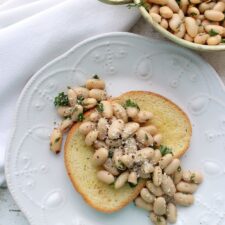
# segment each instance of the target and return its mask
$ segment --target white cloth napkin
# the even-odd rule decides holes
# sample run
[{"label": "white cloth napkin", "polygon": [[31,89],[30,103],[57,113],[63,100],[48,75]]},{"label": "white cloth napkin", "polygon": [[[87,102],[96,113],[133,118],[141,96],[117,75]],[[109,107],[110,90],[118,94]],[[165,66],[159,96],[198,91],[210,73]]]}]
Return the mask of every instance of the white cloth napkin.
[{"label": "white cloth napkin", "polygon": [[95,0],[35,0],[7,0],[0,7],[0,75],[1,79],[0,86],[0,104],[1,108],[0,113],[0,184],[4,184],[4,154],[9,137],[9,133],[12,126],[12,120],[15,109],[16,102],[24,86],[30,77],[45,64],[66,51],[79,42],[91,36],[102,33],[116,31],[124,31],[129,30],[139,17],[139,13],[135,9],[130,10],[125,6],[109,6]]}]

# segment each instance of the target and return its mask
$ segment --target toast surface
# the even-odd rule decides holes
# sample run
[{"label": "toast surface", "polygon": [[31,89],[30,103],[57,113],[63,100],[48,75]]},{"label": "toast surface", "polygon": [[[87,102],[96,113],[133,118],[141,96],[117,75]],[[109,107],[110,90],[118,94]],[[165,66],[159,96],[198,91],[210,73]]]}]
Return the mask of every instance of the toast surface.
[{"label": "toast surface", "polygon": [[[132,188],[127,184],[119,190],[115,190],[113,186],[105,184],[98,180],[96,176],[98,169],[92,165],[91,161],[94,151],[92,147],[88,147],[85,145],[84,138],[78,131],[80,123],[76,123],[70,130],[67,137],[64,149],[65,150],[64,157],[66,169],[75,189],[79,192],[87,203],[94,208],[99,211],[107,213],[111,213],[119,210],[136,198],[142,188],[145,184],[145,181],[140,181],[136,187]],[[131,99],[138,104],[141,110],[147,110],[153,112],[154,116],[150,123],[156,125],[159,131],[163,136],[163,142],[162,144],[172,148],[175,157],[179,157],[185,153],[189,145],[192,132],[191,124],[186,114],[177,106],[169,100],[157,94],[149,92],[139,91],[130,91],[113,100],[123,105],[127,99]],[[88,117],[88,112],[84,117]]]}]

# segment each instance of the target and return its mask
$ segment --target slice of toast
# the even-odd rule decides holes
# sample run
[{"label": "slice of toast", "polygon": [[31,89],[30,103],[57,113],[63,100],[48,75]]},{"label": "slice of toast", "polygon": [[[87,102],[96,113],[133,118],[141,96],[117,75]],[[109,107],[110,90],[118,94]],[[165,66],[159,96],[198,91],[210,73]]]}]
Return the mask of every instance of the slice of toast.
[{"label": "slice of toast", "polygon": [[[69,132],[65,145],[65,154],[64,156],[66,168],[69,176],[75,188],[89,205],[101,212],[110,213],[117,211],[125,206],[136,198],[142,188],[145,184],[145,180],[141,180],[136,187],[132,188],[127,184],[119,190],[115,190],[114,187],[103,183],[98,180],[96,176],[98,169],[92,165],[91,161],[94,151],[92,147],[87,147],[84,142],[84,137],[80,134],[78,130],[80,123],[76,123]],[[191,124],[186,114],[177,106],[169,100],[155,93],[139,91],[131,91],[113,100],[119,103],[124,104],[127,99],[131,99],[138,104],[141,110],[148,110],[154,113],[154,117],[150,123],[156,125],[159,131],[163,136],[163,145],[165,145],[172,148],[175,157],[181,156],[188,148],[192,132]],[[85,116],[88,117],[88,112]]]}]

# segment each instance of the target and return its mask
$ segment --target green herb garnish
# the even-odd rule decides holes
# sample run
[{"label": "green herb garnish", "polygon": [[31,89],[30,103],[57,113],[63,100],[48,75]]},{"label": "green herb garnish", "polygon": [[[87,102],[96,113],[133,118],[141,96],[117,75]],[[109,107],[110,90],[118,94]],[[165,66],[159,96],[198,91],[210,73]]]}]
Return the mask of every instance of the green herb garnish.
[{"label": "green herb garnish", "polygon": [[208,32],[210,36],[215,36],[219,34],[219,33],[212,29]]},{"label": "green herb garnish", "polygon": [[134,184],[129,182],[128,183],[131,188],[135,188],[137,185],[138,184]]},{"label": "green herb garnish", "polygon": [[56,96],[54,100],[54,104],[56,107],[63,106],[69,106],[69,102],[68,95],[67,95],[63,92],[62,92],[57,95],[59,96]]},{"label": "green herb garnish", "polygon": [[145,134],[145,141],[149,141],[147,140],[149,139],[147,134]]},{"label": "green herb garnish", "polygon": [[180,165],[177,169],[177,172],[181,172],[181,168]]},{"label": "green herb garnish", "polygon": [[180,0],[176,0],[177,4],[180,5]]},{"label": "green herb garnish", "polygon": [[195,174],[191,174],[190,180],[193,184],[194,182]]},{"label": "green herb garnish", "polygon": [[77,99],[77,104],[82,105],[83,105],[83,102],[85,98],[82,96],[78,96]]},{"label": "green herb garnish", "polygon": [[112,158],[114,154],[114,150],[113,149],[109,149],[109,153],[108,157],[111,158]]},{"label": "green herb garnish", "polygon": [[151,9],[150,8],[150,6],[146,1],[142,0],[138,3],[131,3],[127,5],[128,9],[134,8],[137,7],[143,7],[147,10]]},{"label": "green herb garnish", "polygon": [[130,99],[126,100],[126,101],[124,105],[124,108],[133,107],[138,108],[136,109],[140,109],[138,105],[139,104],[137,104],[133,101]]},{"label": "green herb garnish", "polygon": [[54,142],[56,143],[60,141],[61,138],[59,137],[57,138],[56,138]]},{"label": "green herb garnish", "polygon": [[98,75],[96,74],[91,78],[96,79],[100,79]]},{"label": "green herb garnish", "polygon": [[197,13],[192,12],[190,15],[193,16],[197,16]]},{"label": "green herb garnish", "polygon": [[225,43],[225,38],[222,38],[221,41],[221,43]]},{"label": "green herb garnish", "polygon": [[99,103],[96,107],[98,112],[103,112],[104,110],[104,108],[103,103]]},{"label": "green herb garnish", "polygon": [[160,150],[162,156],[166,155],[167,154],[173,154],[172,151],[172,149],[166,146],[160,145],[159,151]]},{"label": "green herb garnish", "polygon": [[81,122],[84,120],[84,114],[82,113],[80,113],[77,118],[78,121]]}]

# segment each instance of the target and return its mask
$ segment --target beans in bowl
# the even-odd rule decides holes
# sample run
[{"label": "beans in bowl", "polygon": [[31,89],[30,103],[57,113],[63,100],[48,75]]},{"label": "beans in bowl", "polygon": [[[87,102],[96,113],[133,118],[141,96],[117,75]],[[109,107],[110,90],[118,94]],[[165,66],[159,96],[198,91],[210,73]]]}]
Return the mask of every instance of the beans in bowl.
[{"label": "beans in bowl", "polygon": [[207,45],[219,45],[225,43],[225,1],[221,0],[217,1],[218,0],[143,0],[138,4],[133,3],[127,6],[129,7],[138,6],[144,6],[149,13],[153,20],[167,30],[179,38],[198,44]]}]

